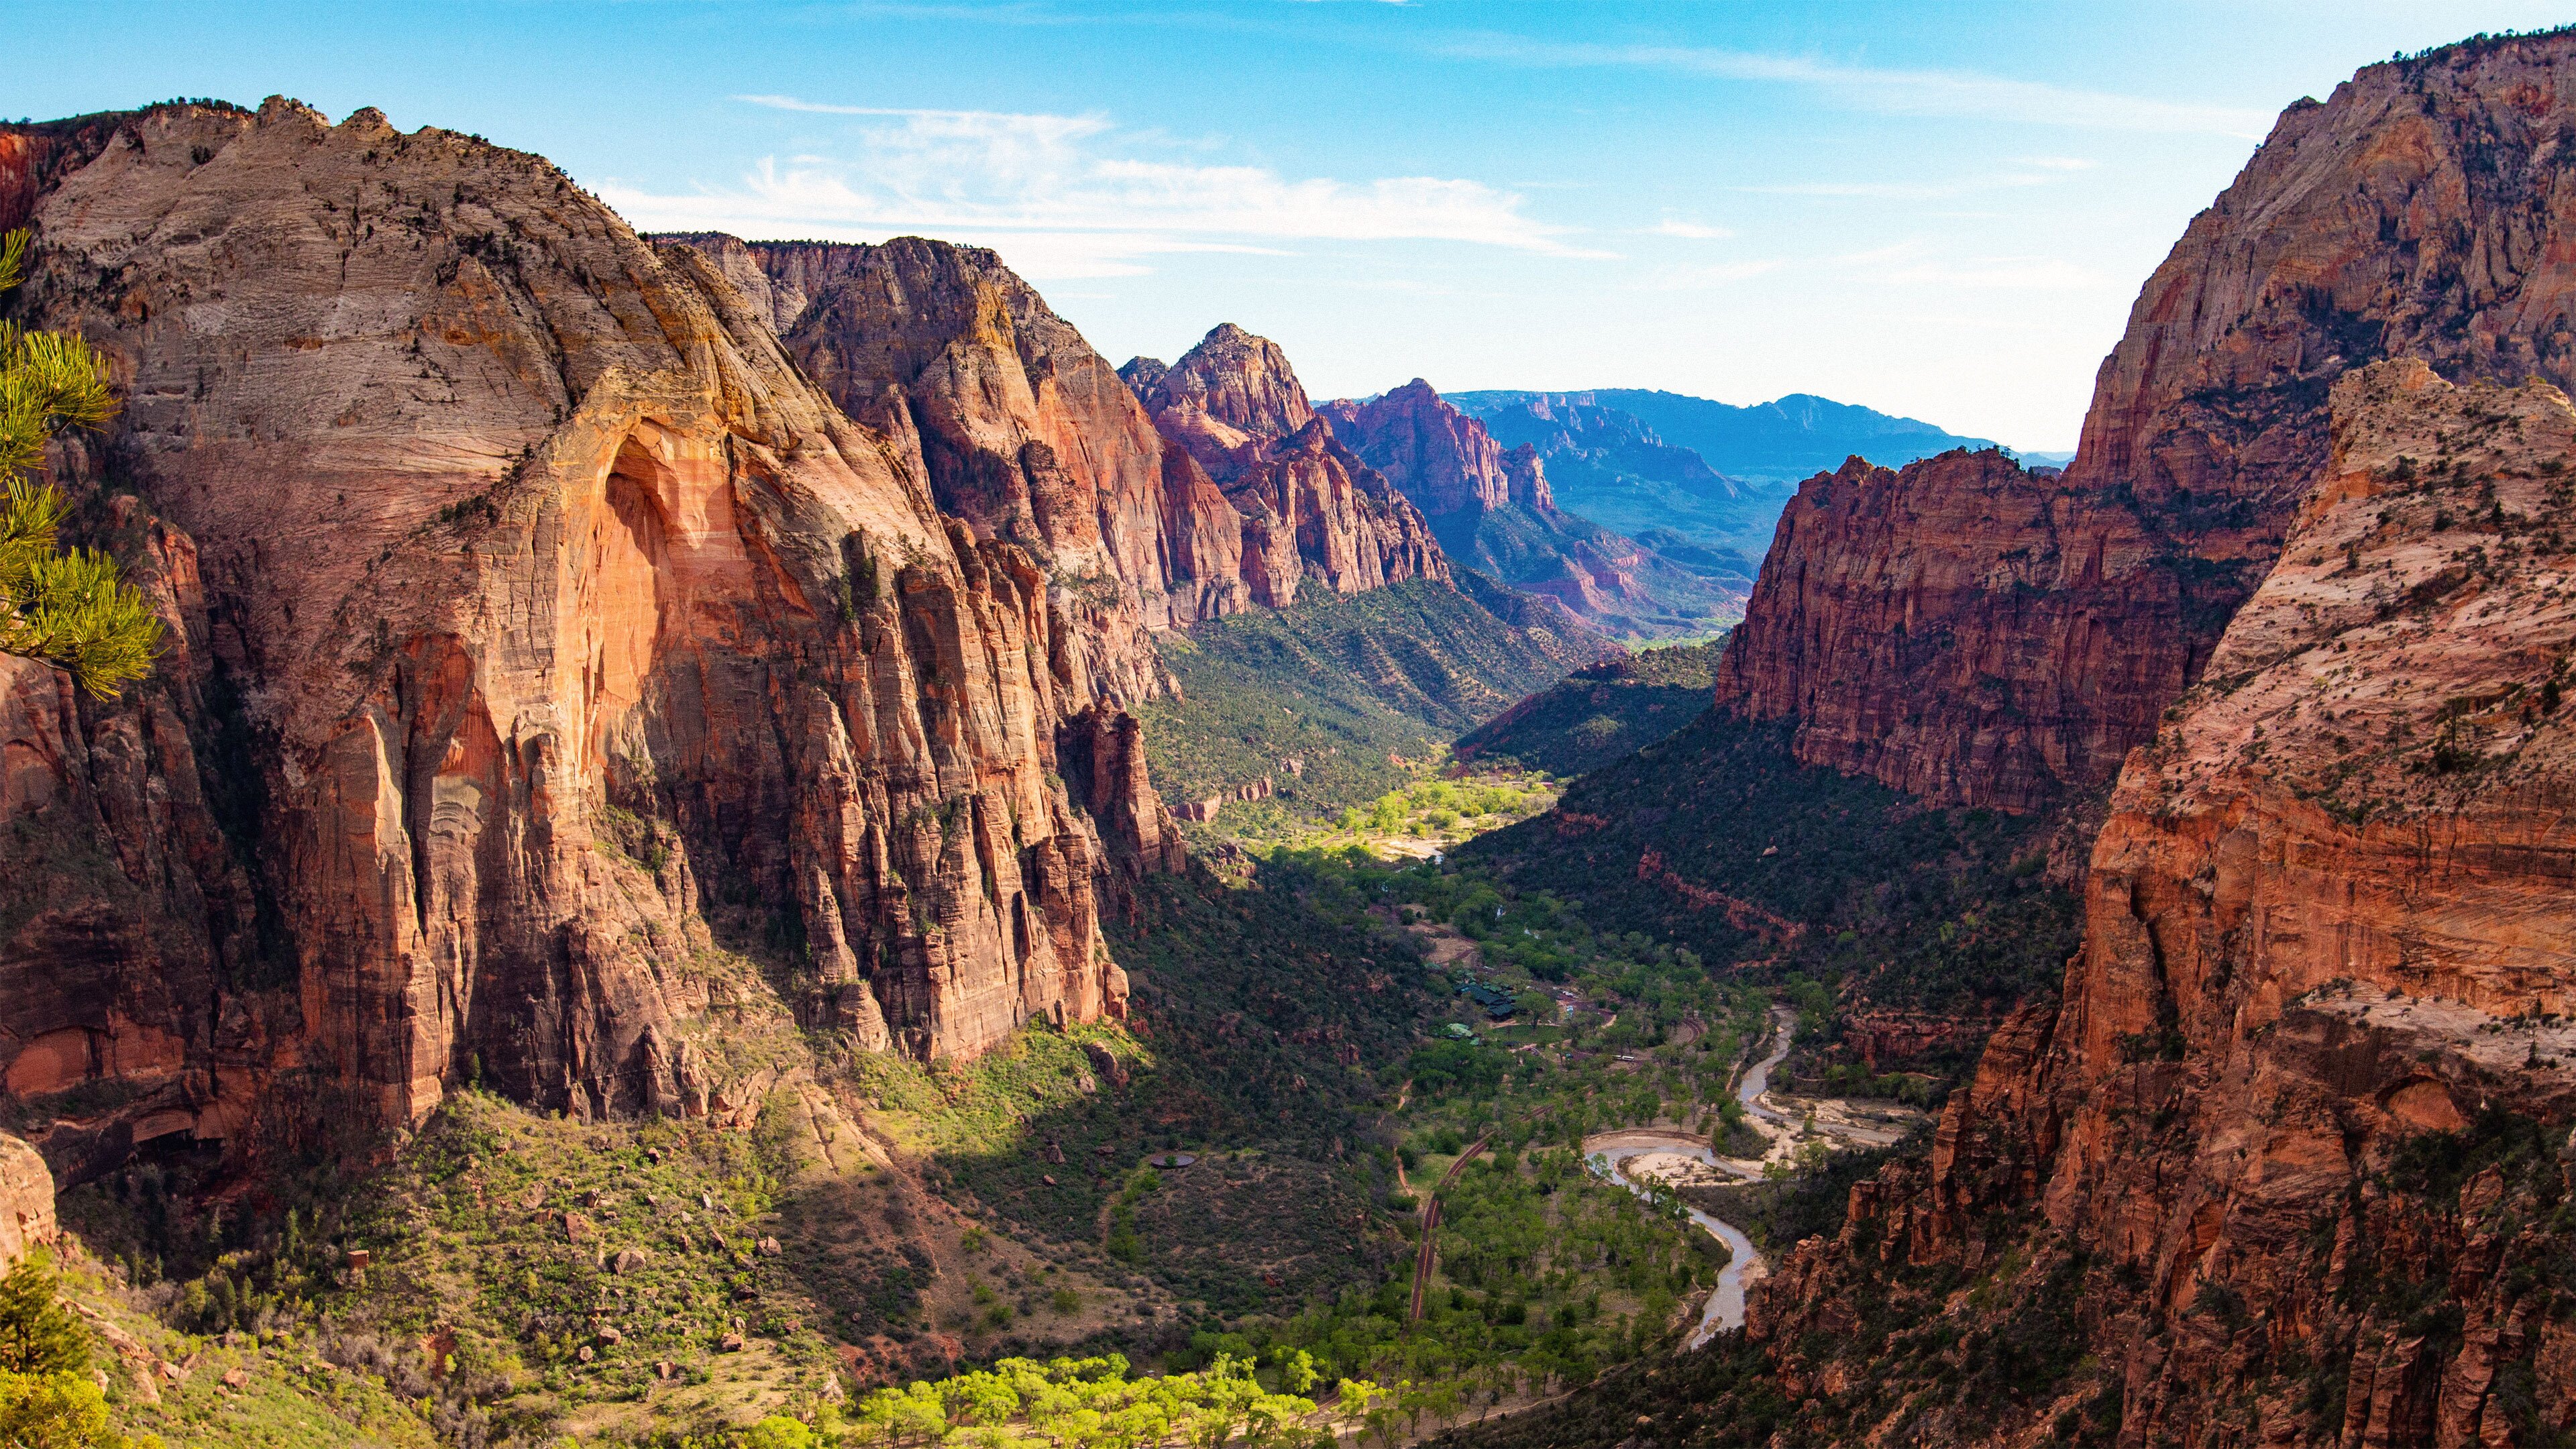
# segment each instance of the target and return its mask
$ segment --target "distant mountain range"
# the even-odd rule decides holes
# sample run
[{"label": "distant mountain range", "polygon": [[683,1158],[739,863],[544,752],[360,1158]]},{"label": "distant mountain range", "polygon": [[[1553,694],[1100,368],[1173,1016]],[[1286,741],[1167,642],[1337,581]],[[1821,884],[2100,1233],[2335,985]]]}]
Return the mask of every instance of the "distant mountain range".
[{"label": "distant mountain range", "polygon": [[1955,435],[1930,424],[1808,394],[1792,394],[1768,403],[1740,406],[1660,390],[1602,389],[1581,392],[1471,391],[1447,395],[1457,407],[1492,424],[1492,415],[1537,401],[1548,407],[1597,406],[1624,412],[1643,422],[1665,443],[1695,451],[1714,471],[1745,483],[1785,485],[1783,492],[1816,473],[1833,470],[1854,453],[1887,467],[1962,447],[1977,449],[1996,446],[1991,440]]},{"label": "distant mountain range", "polygon": [[1582,392],[1472,391],[1450,396],[1457,408],[1481,420],[1497,442],[1536,451],[1564,507],[1636,539],[1667,556],[1751,574],[1768,548],[1778,513],[1802,479],[1836,468],[1853,453],[1890,466],[1954,449],[1994,447],[1990,441],[1956,435],[1922,422],[1801,393],[1749,408],[1657,390],[1606,389]]}]

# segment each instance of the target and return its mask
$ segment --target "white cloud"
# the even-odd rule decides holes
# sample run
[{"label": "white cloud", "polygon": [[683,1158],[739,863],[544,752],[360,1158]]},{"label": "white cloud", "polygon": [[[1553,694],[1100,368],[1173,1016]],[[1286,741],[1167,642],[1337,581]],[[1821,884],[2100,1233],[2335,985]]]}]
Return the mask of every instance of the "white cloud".
[{"label": "white cloud", "polygon": [[1690,291],[1709,290],[1748,280],[1781,269],[1784,263],[1774,260],[1750,260],[1740,262],[1659,268],[1639,284],[1640,290],[1659,291]]},{"label": "white cloud", "polygon": [[1645,234],[1700,240],[1730,240],[1738,234],[1731,229],[1677,219],[1667,218],[1653,227],[1645,229]]},{"label": "white cloud", "polygon": [[2099,163],[2087,158],[2059,156],[2029,156],[2018,158],[2018,164],[2049,171],[2062,172],[2073,172],[2094,169]]},{"label": "white cloud", "polygon": [[1982,118],[2060,127],[2170,133],[2208,133],[2260,140],[2274,121],[2271,113],[2246,108],[2165,101],[1964,72],[1883,68],[1703,47],[1544,42],[1505,33],[1458,37],[1437,47],[1445,55],[1536,66],[1647,68],[1726,79],[1817,87],[1855,108],[1896,114]]},{"label": "white cloud", "polygon": [[1528,216],[1521,195],[1460,178],[1292,179],[1262,167],[1186,164],[1127,153],[1107,116],[857,107],[763,94],[736,98],[762,107],[858,120],[851,154],[766,158],[734,187],[673,196],[606,182],[600,194],[640,228],[863,240],[916,231],[994,246],[1033,278],[1134,275],[1154,254],[1189,251],[1263,251],[1300,241],[1453,241],[1560,256],[1607,256],[1569,241],[1575,231]]}]

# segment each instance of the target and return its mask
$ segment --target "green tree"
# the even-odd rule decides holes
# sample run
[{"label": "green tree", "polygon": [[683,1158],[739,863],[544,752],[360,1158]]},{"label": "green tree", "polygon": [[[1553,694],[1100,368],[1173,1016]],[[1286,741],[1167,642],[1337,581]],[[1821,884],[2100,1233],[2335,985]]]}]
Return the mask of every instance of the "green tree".
[{"label": "green tree", "polygon": [[0,1277],[0,1371],[29,1377],[77,1372],[87,1366],[89,1358],[88,1336],[75,1317],[59,1303],[57,1278],[48,1265],[30,1255]]},{"label": "green tree", "polygon": [[98,1386],[74,1373],[20,1374],[0,1370],[0,1444],[13,1449],[120,1449],[132,1442],[109,1428],[107,1405]]},{"label": "green tree", "polygon": [[784,1415],[770,1415],[758,1421],[744,1434],[743,1449],[815,1449],[817,1441],[811,1428],[800,1421]]},{"label": "green tree", "polygon": [[[79,337],[26,330],[0,322],[0,547],[0,651],[40,658],[62,666],[96,698],[114,698],[120,685],[148,674],[161,639],[162,624],[140,592],[122,583],[115,561],[97,550],[61,550],[56,540],[68,507],[60,491],[31,477],[48,440],[63,429],[101,427],[116,411],[98,355]],[[0,293],[15,287],[22,278],[29,234],[19,229],[0,241]]]}]

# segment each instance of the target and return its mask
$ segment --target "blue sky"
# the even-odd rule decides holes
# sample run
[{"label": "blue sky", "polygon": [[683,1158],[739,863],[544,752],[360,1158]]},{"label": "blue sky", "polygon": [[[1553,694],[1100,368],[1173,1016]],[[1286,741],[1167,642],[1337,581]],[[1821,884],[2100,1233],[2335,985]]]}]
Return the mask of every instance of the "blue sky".
[{"label": "blue sky", "polygon": [[2399,49],[2576,20],[2571,3],[1940,3],[1515,3],[1511,0],[1240,0],[1236,3],[760,3],[135,4],[20,1],[8,108],[45,118],[181,96],[299,96],[335,117],[372,103],[400,126],[441,125],[548,155],[642,228],[719,227],[746,235],[874,240],[908,231],[995,246],[1108,356],[1178,355],[1214,322],[1234,321],[1279,340],[1317,396],[1371,393],[1423,375],[1442,388],[1654,386],[1742,403],[1811,391],[2034,449],[2072,448],[2093,377],[2145,275],[2243,162],[2281,107]]}]

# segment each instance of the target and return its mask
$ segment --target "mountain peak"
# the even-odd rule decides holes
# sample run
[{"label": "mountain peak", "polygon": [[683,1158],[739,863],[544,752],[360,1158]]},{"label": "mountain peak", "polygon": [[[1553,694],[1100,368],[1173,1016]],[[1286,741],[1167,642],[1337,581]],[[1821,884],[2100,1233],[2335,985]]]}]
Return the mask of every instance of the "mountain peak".
[{"label": "mountain peak", "polygon": [[1292,436],[1316,415],[1310,400],[1278,345],[1229,322],[1216,326],[1160,378],[1145,402],[1150,412],[1167,407],[1195,407],[1212,418],[1260,438]]}]

